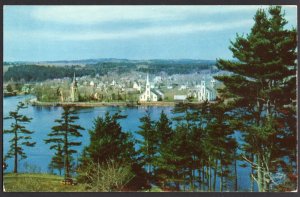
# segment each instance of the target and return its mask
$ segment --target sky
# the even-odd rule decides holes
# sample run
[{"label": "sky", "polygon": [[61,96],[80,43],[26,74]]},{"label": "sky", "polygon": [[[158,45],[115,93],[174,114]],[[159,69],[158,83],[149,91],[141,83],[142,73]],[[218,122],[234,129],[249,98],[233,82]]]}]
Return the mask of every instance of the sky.
[{"label": "sky", "polygon": [[[195,59],[214,60],[218,58],[232,59],[232,54],[228,48],[231,40],[235,39],[237,33],[247,35],[254,23],[253,17],[258,8],[268,9],[267,6],[153,6],[18,6],[6,5],[4,9],[3,31],[4,35],[4,61],[39,61],[72,60],[95,58],[155,59]],[[289,22],[286,28],[297,27],[297,6],[283,6],[285,17]]]}]

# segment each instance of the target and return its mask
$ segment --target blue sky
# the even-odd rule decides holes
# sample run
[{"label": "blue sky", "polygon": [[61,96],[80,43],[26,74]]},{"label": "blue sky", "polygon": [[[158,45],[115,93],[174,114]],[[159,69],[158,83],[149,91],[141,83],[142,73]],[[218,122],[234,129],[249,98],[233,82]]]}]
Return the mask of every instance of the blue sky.
[{"label": "blue sky", "polygon": [[[93,58],[116,58],[139,59],[179,59],[183,58],[200,59],[233,58],[228,48],[230,40],[234,40],[236,34],[248,33],[254,23],[253,16],[258,8],[269,8],[265,6],[4,6],[4,61],[35,61],[58,60],[71,60]],[[283,6],[288,22],[287,28],[296,27],[297,21],[297,6]]]}]

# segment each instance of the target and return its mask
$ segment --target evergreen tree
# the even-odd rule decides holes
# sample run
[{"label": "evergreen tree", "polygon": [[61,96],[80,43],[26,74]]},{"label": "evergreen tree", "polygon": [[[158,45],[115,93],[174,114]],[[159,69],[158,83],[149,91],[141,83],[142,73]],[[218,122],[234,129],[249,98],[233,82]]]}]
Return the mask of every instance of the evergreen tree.
[{"label": "evergreen tree", "polygon": [[177,146],[176,149],[173,145],[175,151],[174,152],[177,157],[177,163],[178,177],[181,181],[184,192],[189,182],[191,191],[194,189],[194,185],[196,165],[196,157],[193,153],[193,144],[194,139],[192,139],[194,129],[196,125],[194,117],[194,111],[193,107],[188,104],[181,104],[174,107],[173,113],[177,115],[173,118],[176,122],[175,134],[174,136],[173,143]]},{"label": "evergreen tree", "polygon": [[[84,171],[84,168],[92,163],[96,165],[102,166],[106,166],[108,163],[113,162],[116,164],[125,165],[130,165],[130,170],[134,176],[126,185],[126,188],[135,190],[149,187],[146,183],[146,174],[143,170],[141,166],[138,162],[137,154],[134,148],[134,142],[131,133],[127,132],[123,132],[121,127],[118,121],[126,117],[118,113],[111,115],[107,112],[104,117],[97,117],[94,121],[94,128],[89,131],[90,135],[90,145],[84,148],[82,155],[80,159],[80,164],[79,168]],[[78,177],[79,181],[84,182],[89,182],[87,176]],[[120,171],[123,169],[119,169]]]},{"label": "evergreen tree", "polygon": [[125,118],[127,116],[123,116],[117,113],[111,116],[107,111],[104,118],[100,117],[97,117],[94,122],[94,128],[89,131],[90,135],[90,145],[86,147],[83,153],[83,158],[90,159],[94,162],[99,163],[105,163],[113,159],[116,162],[126,162],[130,161],[131,163],[131,158],[135,156],[134,143],[131,134],[123,132],[118,120]]},{"label": "evergreen tree", "polygon": [[[279,5],[274,7],[270,7],[267,14],[265,10],[259,9],[254,17],[255,23],[248,35],[244,36],[237,35],[235,42],[231,42],[230,50],[238,61],[217,60],[219,69],[230,71],[231,75],[215,77],[224,83],[225,88],[219,91],[225,99],[229,99],[235,106],[237,111],[243,112],[236,116],[242,121],[242,126],[237,129],[243,132],[245,154],[244,159],[249,162],[256,172],[252,176],[258,185],[259,191],[269,191],[271,182],[276,184],[272,177],[280,169],[277,167],[286,162],[281,162],[285,151],[288,147],[284,146],[283,139],[288,135],[292,138],[297,137],[286,126],[279,128],[279,121],[285,116],[281,111],[287,108],[295,103],[296,93],[296,33],[296,29],[288,30],[284,28],[287,23]],[[253,159],[248,156],[254,155]]]},{"label": "evergreen tree", "polygon": [[83,128],[79,125],[74,124],[75,121],[79,119],[76,113],[75,109],[69,106],[65,106],[64,108],[63,106],[63,112],[60,119],[55,120],[55,122],[59,124],[57,125],[52,127],[52,131],[48,134],[49,138],[45,140],[46,144],[50,143],[55,144],[50,146],[50,149],[58,149],[61,143],[62,145],[62,149],[64,160],[64,170],[65,178],[69,178],[70,176],[71,164],[71,160],[72,154],[77,153],[77,150],[73,149],[72,148],[72,147],[81,145],[81,142],[76,141],[72,141],[73,137],[77,138],[82,136],[82,134],[77,130],[84,130],[84,128]]},{"label": "evergreen tree", "polygon": [[140,130],[136,132],[143,138],[141,140],[137,140],[137,141],[140,145],[139,153],[142,157],[142,160],[146,168],[147,173],[151,176],[155,175],[154,174],[154,163],[157,156],[158,148],[158,134],[155,129],[155,126],[154,121],[151,120],[150,113],[149,111],[146,111],[146,115],[141,118],[140,117],[140,122],[143,124],[139,126]]},{"label": "evergreen tree", "polygon": [[52,169],[57,169],[58,171],[60,176],[61,176],[62,171],[64,167],[64,157],[62,148],[60,142],[57,147],[57,149],[55,155],[52,157],[51,162],[49,166]]},{"label": "evergreen tree", "polygon": [[157,167],[156,175],[162,187],[165,187],[168,182],[173,178],[174,178],[174,174],[175,172],[173,162],[172,162],[174,158],[173,148],[171,145],[171,141],[174,136],[174,133],[171,127],[172,122],[168,119],[167,115],[162,111],[159,119],[156,123],[156,131],[158,135],[158,155],[155,161],[155,164]]},{"label": "evergreen tree", "polygon": [[32,118],[30,118],[25,115],[20,114],[20,110],[28,107],[23,104],[25,103],[19,102],[15,111],[13,111],[9,112],[9,116],[4,119],[12,119],[11,128],[12,129],[4,130],[4,134],[12,134],[12,136],[11,140],[9,140],[10,144],[10,148],[6,156],[6,158],[14,158],[14,173],[18,173],[18,161],[19,161],[18,157],[19,155],[21,160],[27,158],[26,154],[24,151],[23,146],[32,147],[37,143],[35,142],[30,142],[31,138],[32,139],[30,135],[34,133],[34,132],[27,129],[24,125],[25,124],[30,122]]},{"label": "evergreen tree", "polygon": [[213,165],[214,167],[214,179],[213,190],[216,191],[216,175],[218,174],[220,178],[220,191],[224,191],[223,190],[225,184],[224,177],[227,178],[230,172],[229,167],[236,158],[234,157],[237,146],[237,143],[235,139],[232,135],[234,134],[232,127],[230,125],[230,117],[228,113],[229,109],[230,109],[228,105],[224,104],[224,103],[221,99],[215,103],[210,105],[210,111],[212,118],[210,122],[208,123],[207,127],[209,134],[210,143],[214,145],[213,151],[210,153],[210,157],[212,157],[215,162]]}]

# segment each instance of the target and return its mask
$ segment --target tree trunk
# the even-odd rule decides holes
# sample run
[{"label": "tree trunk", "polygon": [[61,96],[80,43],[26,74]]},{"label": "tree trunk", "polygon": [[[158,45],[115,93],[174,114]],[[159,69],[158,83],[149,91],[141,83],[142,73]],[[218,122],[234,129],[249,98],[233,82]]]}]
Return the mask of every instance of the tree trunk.
[{"label": "tree trunk", "polygon": [[[254,174],[254,170],[252,165],[251,166],[250,182],[250,191],[253,192],[254,190],[254,177],[253,179]],[[255,155],[251,154],[252,161],[254,162],[254,156]]]},{"label": "tree trunk", "polygon": [[206,179],[207,191],[209,191],[209,177],[208,168],[208,164],[206,167],[206,174],[205,172],[206,176]]},{"label": "tree trunk", "polygon": [[234,187],[235,185],[234,191],[238,191],[238,180],[237,165],[237,161],[235,158],[234,164],[235,178],[235,182]]},{"label": "tree trunk", "polygon": [[186,189],[185,175],[185,170],[184,170],[182,178],[183,186],[183,191],[187,190]]},{"label": "tree trunk", "polygon": [[221,171],[220,176],[220,192],[224,191],[223,190],[223,173],[222,162],[220,161],[221,162],[220,165],[220,173]]},{"label": "tree trunk", "polygon": [[210,164],[209,173],[209,187],[210,189],[208,190],[212,191],[212,167]]},{"label": "tree trunk", "polygon": [[218,163],[218,159],[216,159],[215,164],[214,172],[213,187],[213,191],[216,191],[216,181],[217,175]]},{"label": "tree trunk", "polygon": [[198,176],[199,188],[197,189],[201,189],[202,188],[201,177],[201,169],[200,168],[202,167],[199,167],[198,172]]},{"label": "tree trunk", "polygon": [[[201,190],[204,191],[205,189],[205,183],[204,185],[205,181],[205,172],[204,165],[202,165],[202,181]],[[202,161],[202,163],[203,163],[203,162]]]},{"label": "tree trunk", "polygon": [[257,176],[258,188],[259,192],[263,192],[264,191],[263,184],[263,179],[261,165],[261,160],[260,155],[257,155]]},{"label": "tree trunk", "polygon": [[191,191],[194,191],[194,171],[192,168],[191,172],[190,183],[190,187]]},{"label": "tree trunk", "polygon": [[64,135],[65,139],[64,138],[65,142],[64,141],[65,145],[64,149],[65,151],[65,178],[69,178],[70,177],[69,166],[69,160],[68,145],[68,122],[66,119],[66,123],[67,127],[65,133],[65,137]]},{"label": "tree trunk", "polygon": [[[18,148],[17,144],[18,140],[17,130],[16,128],[15,134],[15,138],[14,142],[15,140],[14,144],[15,142],[14,147],[14,173],[18,173],[18,154],[17,150]],[[17,122],[16,120],[16,124],[17,126]]]}]

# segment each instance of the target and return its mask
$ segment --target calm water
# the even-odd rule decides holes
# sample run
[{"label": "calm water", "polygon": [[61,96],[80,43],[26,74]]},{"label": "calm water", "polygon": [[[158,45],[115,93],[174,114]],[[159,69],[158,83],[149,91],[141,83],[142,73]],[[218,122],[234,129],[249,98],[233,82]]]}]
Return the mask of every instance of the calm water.
[{"label": "calm water", "polygon": [[[29,164],[38,166],[43,173],[48,171],[47,167],[55,151],[49,150],[50,144],[45,144],[43,140],[47,138],[47,134],[51,131],[51,127],[55,125],[54,120],[59,119],[62,112],[62,107],[44,107],[28,106],[28,108],[22,110],[21,113],[33,118],[31,122],[27,126],[28,129],[36,132],[31,136],[36,143],[36,146],[32,148],[24,148],[28,158],[20,161],[19,171],[24,171],[24,164],[25,162]],[[92,108],[79,108],[78,113],[79,119],[77,123],[86,129],[82,132],[83,136],[78,139],[82,141],[82,146],[78,147],[77,146],[78,154],[73,156],[78,158],[84,146],[89,145],[89,137],[88,130],[93,128],[93,120],[99,116],[103,116],[107,111],[111,113],[121,111],[123,115],[127,115],[127,119],[120,120],[120,123],[124,131],[131,131],[134,135],[135,139],[141,137],[134,133],[139,129],[140,123],[139,118],[145,115],[146,107],[127,108],[125,107],[96,107]],[[3,108],[4,117],[6,117],[10,111],[15,109],[18,102],[30,98],[30,94],[26,96],[4,97]],[[240,190],[246,190],[250,186],[249,177],[250,168],[244,168],[238,167],[238,181]],[[157,120],[162,110],[170,117],[174,116],[171,114],[172,107],[148,107],[149,110],[153,119]],[[7,153],[9,146],[9,139],[11,139],[11,135],[7,134],[4,137],[4,154]],[[7,171],[12,171],[13,167],[13,159],[7,160],[8,166]],[[4,120],[4,129],[9,129],[11,122],[11,120]]]}]

